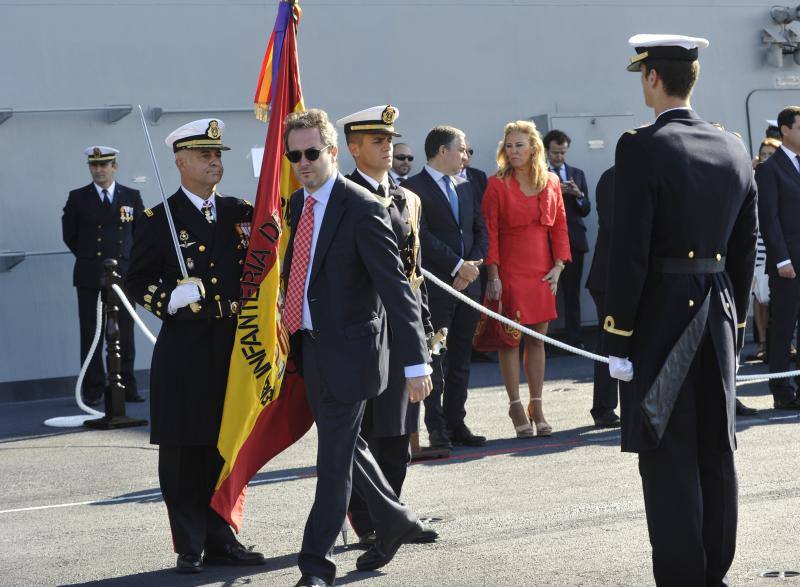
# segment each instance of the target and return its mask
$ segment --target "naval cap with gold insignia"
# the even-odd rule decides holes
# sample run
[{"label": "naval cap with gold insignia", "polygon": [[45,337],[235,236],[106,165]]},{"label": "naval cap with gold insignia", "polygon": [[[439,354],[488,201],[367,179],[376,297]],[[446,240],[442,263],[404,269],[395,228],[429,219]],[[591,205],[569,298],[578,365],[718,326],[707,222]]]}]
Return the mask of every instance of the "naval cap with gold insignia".
[{"label": "naval cap with gold insignia", "polygon": [[222,134],[225,128],[225,124],[221,119],[215,118],[207,118],[193,121],[183,125],[175,130],[167,136],[164,142],[176,152],[183,149],[205,149],[230,150],[230,148],[222,144]]},{"label": "naval cap with gold insignia", "polygon": [[119,150],[112,147],[104,146],[90,146],[85,149],[84,152],[87,157],[87,163],[91,164],[94,163],[103,163],[111,161],[115,161]]},{"label": "naval cap with gold insignia", "polygon": [[399,118],[399,109],[390,105],[382,105],[369,108],[363,110],[341,118],[336,122],[337,126],[344,128],[346,135],[355,132],[361,132],[384,133],[397,137],[403,136],[395,131],[393,124],[396,119]]},{"label": "naval cap with gold insignia", "polygon": [[680,61],[692,62],[698,59],[698,49],[709,47],[709,41],[704,38],[670,34],[638,34],[631,37],[628,42],[636,51],[638,55],[631,57],[627,70],[633,72],[639,72],[641,63],[649,59],[657,60]]}]

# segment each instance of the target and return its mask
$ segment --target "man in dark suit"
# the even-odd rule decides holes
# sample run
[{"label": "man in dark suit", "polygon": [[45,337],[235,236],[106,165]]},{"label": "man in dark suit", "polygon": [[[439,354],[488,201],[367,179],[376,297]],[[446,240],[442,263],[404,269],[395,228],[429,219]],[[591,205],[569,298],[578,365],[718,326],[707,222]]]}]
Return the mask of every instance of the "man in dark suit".
[{"label": "man in dark suit", "polygon": [[[119,273],[124,276],[128,268],[135,227],[143,210],[143,203],[139,192],[115,182],[118,150],[110,147],[94,146],[86,149],[87,161],[93,182],[88,185],[70,192],[62,217],[63,240],[75,257],[73,284],[77,288],[80,329],[80,347],[81,365],[85,361],[96,331],[96,310],[98,294],[105,293],[102,281],[104,273],[103,260],[112,258],[117,260]],[[145,400],[139,395],[133,372],[135,355],[133,319],[124,308],[118,315],[120,335],[121,363],[121,376],[127,402],[141,402]],[[84,377],[82,388],[83,400],[89,405],[96,405],[101,402],[106,386],[106,374],[103,362],[102,339],[99,347],[93,355]]]},{"label": "man in dark suit", "polygon": [[636,35],[628,41],[638,52],[627,69],[640,72],[645,102],[656,114],[655,124],[622,134],[616,149],[610,261],[605,302],[604,349],[609,355],[610,375],[621,380],[620,389],[623,452],[638,452],[655,579],[658,585],[724,585],[735,551],[738,500],[733,451],[735,447],[735,376],[744,337],[755,260],[757,191],[749,158],[739,138],[699,118],[688,102],[699,69],[698,48],[709,45],[706,39],[669,35]]},{"label": "man in dark suit", "polygon": [[470,181],[473,188],[473,191],[477,198],[480,206],[487,184],[487,176],[485,172],[477,168],[471,166],[472,159],[474,155],[474,151],[468,139],[465,139],[467,148],[467,158],[461,171],[459,176]]},{"label": "man in dark suit", "polygon": [[[423,528],[415,515],[400,503],[359,433],[367,399],[378,396],[387,386],[389,370],[388,338],[391,326],[392,351],[403,366],[410,402],[420,402],[430,391],[430,360],[419,304],[406,277],[387,209],[367,190],[340,175],[336,169],[336,132],[324,111],[313,109],[292,114],[285,120],[284,143],[296,177],[304,187],[293,194],[288,208],[293,229],[285,259],[286,290],[283,317],[301,373],[318,430],[317,481],[316,497],[307,522],[298,562],[302,575],[297,585],[332,585],[337,573],[331,552],[346,517],[351,488],[365,501],[376,532],[375,544],[357,559],[358,570],[374,570],[389,563],[401,545],[418,537]],[[380,118],[384,126],[391,126],[397,111],[388,105]]]},{"label": "man in dark suit", "polygon": [[[599,321],[605,316],[604,301],[607,285],[613,202],[614,178],[614,167],[612,166],[602,174],[596,189],[596,207],[598,218],[598,228],[597,239],[592,262],[586,284],[595,304]],[[593,401],[590,413],[596,426],[600,428],[612,428],[620,426],[620,420],[615,411],[618,404],[618,382],[610,376],[607,366],[599,362],[594,362],[594,373]]]},{"label": "man in dark suit", "polygon": [[[756,168],[755,176],[759,191],[759,210],[760,228],[767,251],[766,265],[770,292],[769,357],[770,373],[790,371],[790,349],[800,305],[800,283],[794,265],[800,265],[800,154],[800,107],[792,106],[781,111],[777,120],[782,136],[782,145],[769,159]],[[774,407],[778,409],[800,410],[800,401],[795,384],[790,378],[770,380],[769,386],[774,398]]]},{"label": "man in dark suit", "polygon": [[181,187],[168,201],[189,278],[183,280],[163,203],[146,210],[136,237],[125,287],[130,296],[163,321],[152,357],[150,389],[151,443],[159,445],[159,480],[169,518],[179,573],[200,573],[205,565],[264,565],[264,556],[240,545],[229,526],[209,505],[223,462],[216,447],[226,390],[230,358],[236,331],[240,280],[247,243],[242,234],[248,234],[253,207],[245,201],[214,192],[223,174],[221,151],[229,149],[222,144],[223,121],[216,119],[204,119],[188,123],[172,132],[165,141],[172,149],[181,179]]},{"label": "man in dark suit", "polygon": [[403,183],[409,176],[414,158],[413,152],[409,144],[402,143],[395,143],[393,147],[393,154],[392,165],[389,174],[395,184],[399,185]]},{"label": "man in dark suit", "polygon": [[543,139],[550,168],[561,180],[561,187],[566,213],[572,262],[567,263],[560,280],[560,288],[563,294],[566,341],[571,345],[584,348],[581,333],[581,320],[580,297],[584,258],[589,249],[585,225],[583,219],[590,214],[591,206],[585,174],[581,169],[567,164],[565,158],[571,143],[570,137],[562,131],[555,129],[548,132]]},{"label": "man in dark suit", "polygon": [[[421,273],[421,249],[419,241],[419,229],[421,206],[417,195],[397,185],[391,178],[388,172],[392,163],[393,138],[402,136],[395,131],[393,124],[384,122],[383,114],[391,106],[381,105],[352,114],[337,121],[337,126],[344,128],[349,151],[356,164],[356,169],[346,178],[370,191],[388,212],[403,265],[403,270],[419,305],[426,336],[430,340],[433,334],[427,298],[427,288]],[[410,435],[418,431],[419,403],[410,403],[400,352],[391,352],[387,388],[378,396],[367,400],[361,431],[374,458],[396,495],[400,497],[411,457],[410,448]],[[363,545],[371,545],[377,537],[365,501],[355,493],[351,497],[349,512],[350,520]],[[434,542],[439,535],[435,530],[427,528],[417,537],[416,542]],[[367,125],[369,130],[352,130]],[[399,116],[399,110],[395,109],[395,121]]]},{"label": "man in dark suit", "polygon": [[[420,173],[408,179],[403,185],[420,197],[422,204],[421,238],[423,255],[423,267],[458,290],[476,300],[480,297],[479,269],[488,247],[488,239],[478,200],[470,183],[458,176],[466,160],[467,149],[464,132],[450,126],[437,126],[426,136],[425,147],[427,163]],[[431,447],[451,448],[453,443],[471,446],[485,445],[485,437],[473,434],[464,422],[469,381],[472,338],[479,316],[477,311],[436,286],[429,288],[429,306],[434,329],[448,328],[447,352],[433,359],[433,391],[425,403],[425,420]]]}]

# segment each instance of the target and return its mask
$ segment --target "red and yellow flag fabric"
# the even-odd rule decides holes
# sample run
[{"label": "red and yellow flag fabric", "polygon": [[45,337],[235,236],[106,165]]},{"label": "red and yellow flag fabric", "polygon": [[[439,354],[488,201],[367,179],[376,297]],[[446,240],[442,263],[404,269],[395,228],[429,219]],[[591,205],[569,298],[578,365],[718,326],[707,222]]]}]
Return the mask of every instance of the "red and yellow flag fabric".
[{"label": "red and yellow flag fabric", "polygon": [[282,304],[280,282],[281,266],[290,235],[284,212],[289,196],[298,187],[289,163],[283,155],[284,120],[290,112],[303,110],[297,51],[297,28],[301,13],[297,0],[281,0],[276,21],[262,66],[255,99],[256,116],[269,121],[251,228],[250,241],[241,279],[241,306],[232,356],[219,438],[218,449],[225,462],[211,502],[212,507],[238,531],[242,525],[244,501],[247,484],[264,464],[305,434],[314,421],[306,400],[304,385],[288,355],[288,335],[281,321],[280,308]]}]

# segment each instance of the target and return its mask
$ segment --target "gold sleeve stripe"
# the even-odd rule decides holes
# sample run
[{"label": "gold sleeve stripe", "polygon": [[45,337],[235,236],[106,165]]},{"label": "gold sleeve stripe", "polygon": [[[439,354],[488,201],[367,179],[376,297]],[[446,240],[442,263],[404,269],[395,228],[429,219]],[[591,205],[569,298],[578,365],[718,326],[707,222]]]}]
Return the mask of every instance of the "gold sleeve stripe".
[{"label": "gold sleeve stripe", "polygon": [[633,330],[628,331],[622,330],[615,328],[615,321],[613,317],[609,315],[605,317],[603,329],[608,332],[620,336],[628,337],[632,336]]},{"label": "gold sleeve stripe", "polygon": [[148,208],[144,210],[144,212],[147,217],[151,217],[154,215],[153,211],[149,208]]}]

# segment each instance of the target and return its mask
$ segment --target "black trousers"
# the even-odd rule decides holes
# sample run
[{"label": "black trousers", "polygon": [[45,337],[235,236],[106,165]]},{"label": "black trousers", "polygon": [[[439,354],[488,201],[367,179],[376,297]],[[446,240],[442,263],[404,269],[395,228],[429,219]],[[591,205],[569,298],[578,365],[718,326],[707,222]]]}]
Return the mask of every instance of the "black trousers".
[{"label": "black trousers", "polygon": [[317,483],[315,497],[305,528],[298,564],[302,573],[320,577],[331,583],[335,581],[336,567],[332,557],[332,550],[346,518],[351,491],[357,493],[366,504],[378,538],[403,533],[417,518],[402,505],[372,456],[366,442],[359,432],[366,402],[345,403],[340,401],[323,386],[319,371],[317,355],[325,350],[308,334],[304,332],[302,339],[303,373],[308,401],[314,415],[318,433],[317,468]]},{"label": "black trousers", "polygon": [[[137,388],[133,373],[135,356],[134,331],[134,325],[133,320],[127,310],[121,306],[118,316],[121,356],[121,371],[122,383],[128,393],[136,392]],[[89,351],[96,330],[96,316],[97,296],[102,290],[90,288],[77,287],[80,330],[80,346],[81,366]],[[83,397],[88,400],[99,398],[104,392],[107,385],[106,374],[103,358],[103,348],[105,344],[105,332],[103,331],[96,350],[86,371],[82,386]],[[105,319],[103,315],[103,330],[105,327]],[[105,303],[105,292],[103,292],[103,300]]]},{"label": "black trousers", "polygon": [[[395,494],[400,497],[403,485],[411,459],[410,444],[410,434],[400,436],[386,437],[375,437],[367,439],[369,450]],[[363,536],[375,530],[370,518],[366,503],[355,491],[351,496],[349,507],[349,515],[351,524],[358,535]]]},{"label": "black trousers", "polygon": [[[599,362],[594,362],[593,402],[590,413],[593,418],[596,418],[614,411],[618,405],[618,380],[611,377],[607,365]],[[601,325],[605,315],[604,305],[605,297],[604,292],[589,291],[594,301],[599,322]]]},{"label": "black trousers", "polygon": [[[782,372],[792,370],[789,353],[792,340],[795,336],[797,319],[800,308],[800,278],[789,279],[778,276],[769,276],[770,298],[770,317],[768,334],[769,342],[769,373]],[[775,399],[785,401],[794,398],[796,393],[795,385],[790,378],[783,378],[770,380],[769,387]]]},{"label": "black trousers", "polygon": [[680,587],[726,585],[725,576],[734,558],[737,526],[738,489],[733,454],[727,447],[724,394],[711,338],[706,334],[694,360],[673,410],[663,438],[657,449],[639,453],[639,468],[643,485],[645,507],[652,550],[654,576],[658,586]]},{"label": "black trousers", "polygon": [[435,430],[442,431],[446,427],[455,428],[463,424],[466,414],[465,406],[468,394],[472,340],[479,318],[479,313],[468,305],[449,297],[429,297],[429,306],[432,324],[435,332],[444,327],[448,327],[447,351],[433,358],[432,365],[432,393],[424,400],[425,410],[425,422],[428,432]]},{"label": "black trousers", "polygon": [[585,254],[572,252],[572,262],[566,264],[559,280],[559,288],[562,292],[563,298],[563,310],[565,322],[566,336],[567,343],[572,344],[582,342],[581,331],[581,319],[580,298],[584,259]]},{"label": "black trousers", "polygon": [[237,541],[230,527],[209,505],[223,462],[215,446],[180,446],[160,445],[159,450],[159,478],[162,494],[167,508],[175,552],[179,554],[189,554],[200,556],[203,551],[212,551],[227,544],[236,544]]}]

